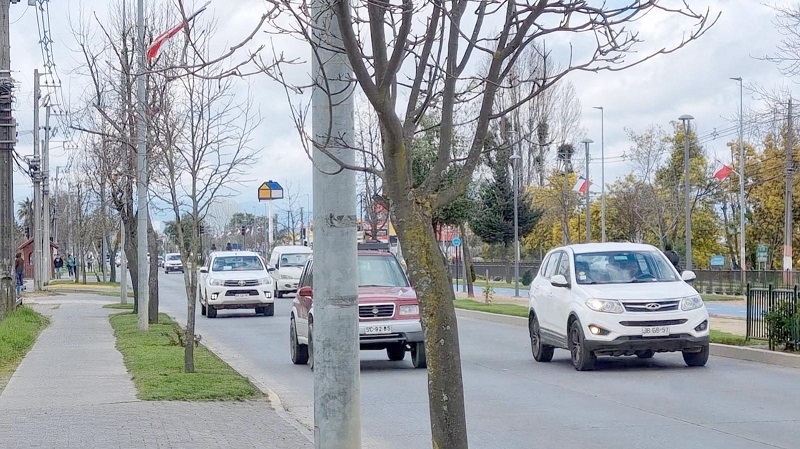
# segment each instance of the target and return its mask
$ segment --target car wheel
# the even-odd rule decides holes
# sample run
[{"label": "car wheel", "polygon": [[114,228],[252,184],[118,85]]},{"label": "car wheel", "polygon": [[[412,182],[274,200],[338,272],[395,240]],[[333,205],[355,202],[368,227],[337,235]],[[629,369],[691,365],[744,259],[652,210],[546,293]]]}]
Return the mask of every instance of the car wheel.
[{"label": "car wheel", "polygon": [[419,368],[419,369],[427,367],[426,353],[425,351],[424,342],[417,342],[412,344],[411,345],[411,351],[412,364],[415,368]]},{"label": "car wheel", "polygon": [[267,316],[274,316],[274,302],[273,304],[269,304],[263,307],[264,315]]},{"label": "car wheel", "polygon": [[571,355],[571,361],[576,370],[581,371],[593,370],[596,361],[596,357],[593,352],[586,349],[584,342],[584,338],[581,326],[578,320],[574,320],[570,326],[568,344]]},{"label": "car wheel", "polygon": [[540,329],[537,315],[533,314],[529,320],[529,330],[532,354],[534,358],[537,362],[550,362],[553,357],[555,348],[552,346],[542,344],[540,336]]},{"label": "car wheel", "polygon": [[290,347],[291,359],[294,364],[299,365],[308,363],[309,357],[309,348],[307,345],[303,345],[299,343],[297,335],[296,323],[293,316],[290,320]]},{"label": "car wheel", "polygon": [[636,351],[636,356],[641,359],[648,359],[653,357],[655,353],[653,350],[642,350],[640,351]]},{"label": "car wheel", "polygon": [[207,310],[206,306],[202,303],[202,300],[197,301],[200,303],[201,311],[201,315],[205,316],[206,314],[207,316]]},{"label": "car wheel", "polygon": [[308,343],[307,348],[308,356],[308,360],[307,362],[312,371],[314,367],[313,338],[313,321],[309,318],[308,327]]},{"label": "car wheel", "polygon": [[683,357],[686,364],[691,367],[700,367],[706,365],[709,357],[709,345],[705,344],[699,352],[683,352]]},{"label": "car wheel", "polygon": [[402,361],[405,357],[406,349],[404,344],[398,344],[392,345],[387,347],[386,349],[389,360],[394,361]]},{"label": "car wheel", "polygon": [[209,304],[206,309],[207,311],[207,317],[210,318],[216,318],[217,316],[217,309],[215,309],[215,307]]}]

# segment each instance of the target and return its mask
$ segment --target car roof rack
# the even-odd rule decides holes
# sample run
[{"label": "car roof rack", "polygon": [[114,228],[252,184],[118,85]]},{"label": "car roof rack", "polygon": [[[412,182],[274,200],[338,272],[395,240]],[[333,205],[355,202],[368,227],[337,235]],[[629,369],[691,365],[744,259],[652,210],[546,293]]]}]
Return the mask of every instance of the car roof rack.
[{"label": "car roof rack", "polygon": [[367,242],[358,243],[358,250],[364,250],[381,251],[390,252],[390,244],[378,241],[371,241]]}]

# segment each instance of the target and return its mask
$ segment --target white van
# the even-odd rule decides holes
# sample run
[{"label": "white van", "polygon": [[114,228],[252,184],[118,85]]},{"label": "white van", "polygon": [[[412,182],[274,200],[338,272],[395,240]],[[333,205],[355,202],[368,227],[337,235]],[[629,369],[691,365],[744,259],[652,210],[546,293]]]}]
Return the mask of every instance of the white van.
[{"label": "white van", "polygon": [[269,270],[271,275],[275,281],[275,297],[279,298],[286,293],[293,293],[297,291],[299,280],[302,270],[308,259],[312,254],[312,249],[306,246],[296,245],[291,246],[277,246],[272,251],[269,263]]}]

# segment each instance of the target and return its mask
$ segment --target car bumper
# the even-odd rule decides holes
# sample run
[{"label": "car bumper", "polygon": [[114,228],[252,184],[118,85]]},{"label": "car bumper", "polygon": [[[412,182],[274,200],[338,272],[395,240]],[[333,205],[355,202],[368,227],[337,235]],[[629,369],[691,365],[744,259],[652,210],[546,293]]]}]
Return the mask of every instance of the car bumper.
[{"label": "car bumper", "polygon": [[183,266],[175,266],[171,265],[169,266],[164,266],[165,271],[182,271],[184,270]]},{"label": "car bumper", "polygon": [[251,287],[235,288],[219,288],[209,287],[207,291],[207,303],[218,308],[248,308],[265,306],[274,303],[272,284]]},{"label": "car bumper", "polygon": [[[359,339],[362,349],[380,349],[385,347],[389,344],[404,343],[413,343],[425,341],[420,321],[416,319],[408,320],[383,320],[359,321]],[[375,329],[384,327],[379,333],[374,333]]]},{"label": "car bumper", "polygon": [[293,293],[297,291],[299,282],[299,279],[281,279],[276,281],[277,288],[280,292],[285,293]]},{"label": "car bumper", "polygon": [[[581,321],[585,338],[584,346],[599,355],[629,355],[637,351],[650,350],[657,352],[667,352],[699,349],[709,344],[709,318],[705,307],[691,311],[679,311],[660,313],[629,313],[617,315],[608,314],[594,315]],[[669,333],[657,336],[645,336],[643,330],[655,327],[661,328],[668,327]],[[591,329],[595,325],[608,334],[602,335],[593,335]]]}]

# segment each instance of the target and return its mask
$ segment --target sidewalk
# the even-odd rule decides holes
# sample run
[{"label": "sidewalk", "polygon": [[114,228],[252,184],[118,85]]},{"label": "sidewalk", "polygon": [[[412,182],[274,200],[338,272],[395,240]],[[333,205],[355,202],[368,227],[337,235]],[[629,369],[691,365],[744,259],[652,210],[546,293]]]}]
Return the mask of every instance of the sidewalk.
[{"label": "sidewalk", "polygon": [[238,402],[149,402],[136,399],[134,385],[123,363],[122,355],[115,349],[115,339],[107,316],[120,311],[101,308],[111,299],[103,296],[70,293],[54,296],[29,298],[24,302],[51,319],[51,324],[42,333],[0,395],[0,448],[242,448],[310,448],[314,443],[281,417],[266,400]]}]

